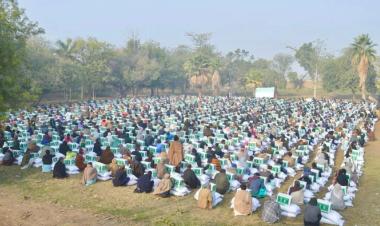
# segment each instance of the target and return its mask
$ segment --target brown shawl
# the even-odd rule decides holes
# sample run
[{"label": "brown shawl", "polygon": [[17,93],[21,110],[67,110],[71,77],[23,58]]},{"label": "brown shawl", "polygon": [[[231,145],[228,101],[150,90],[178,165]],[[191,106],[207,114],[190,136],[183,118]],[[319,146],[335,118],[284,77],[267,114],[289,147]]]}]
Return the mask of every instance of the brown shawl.
[{"label": "brown shawl", "polygon": [[207,209],[212,209],[212,194],[210,190],[206,188],[201,188],[199,192],[198,203],[198,207],[204,209],[209,208]]},{"label": "brown shawl", "polygon": [[244,190],[238,190],[235,195],[234,200],[234,210],[239,213],[243,215],[248,215],[252,213],[252,199],[251,195],[248,191]]},{"label": "brown shawl", "polygon": [[172,183],[170,177],[170,175],[166,173],[164,176],[165,177],[161,180],[156,188],[153,193],[154,194],[156,195],[161,194],[165,192],[170,191],[171,187],[172,187]]},{"label": "brown shawl", "polygon": [[173,141],[170,146],[169,151],[169,161],[171,165],[178,166],[181,162],[183,159],[183,148],[182,144],[178,141]]},{"label": "brown shawl", "polygon": [[100,160],[101,163],[105,164],[109,164],[111,163],[113,158],[114,158],[114,155],[111,150],[107,149],[106,150],[105,149],[101,155]]},{"label": "brown shawl", "polygon": [[157,171],[157,177],[160,179],[162,179],[164,176],[166,172],[165,164],[169,163],[168,162],[168,160],[166,157],[165,159],[161,159],[160,163],[158,163],[156,167]]},{"label": "brown shawl", "polygon": [[116,173],[116,172],[119,168],[119,167],[116,163],[116,159],[112,159],[112,161],[108,168],[109,168],[109,169],[111,172],[112,177],[114,177]]},{"label": "brown shawl", "polygon": [[81,154],[77,154],[76,157],[75,163],[77,167],[78,167],[80,171],[82,171],[86,168],[86,164],[84,162],[85,159],[84,158]]}]

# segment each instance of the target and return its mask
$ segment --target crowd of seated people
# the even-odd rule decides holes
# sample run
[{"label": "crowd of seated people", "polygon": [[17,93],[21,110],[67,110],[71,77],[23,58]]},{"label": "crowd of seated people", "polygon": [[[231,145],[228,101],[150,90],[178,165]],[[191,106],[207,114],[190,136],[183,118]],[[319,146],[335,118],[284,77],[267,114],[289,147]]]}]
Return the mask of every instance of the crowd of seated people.
[{"label": "crowd of seated people", "polygon": [[[39,157],[44,172],[50,172],[49,165],[54,178],[65,178],[72,174],[83,172],[82,183],[88,187],[100,180],[112,180],[114,187],[133,185],[136,193],[151,193],[163,197],[188,195],[193,188],[197,190],[198,207],[211,209],[216,206],[227,192],[236,192],[232,205],[236,215],[250,215],[260,204],[260,200],[267,196],[271,197],[264,204],[265,219],[269,222],[277,218],[276,191],[284,181],[291,178],[295,180],[288,193],[291,197],[293,204],[300,205],[308,202],[308,216],[304,222],[311,224],[320,215],[316,214],[314,194],[324,186],[331,174],[335,153],[345,140],[349,139],[345,150],[345,159],[343,168],[337,172],[331,190],[331,196],[326,198],[332,203],[333,209],[339,210],[345,207],[342,201],[342,187],[350,186],[346,173],[350,173],[350,181],[354,181],[356,186],[361,166],[357,166],[357,158],[351,158],[369,140],[373,139],[374,123],[376,119],[374,103],[355,103],[337,100],[288,100],[214,97],[206,97],[199,99],[192,97],[163,97],[161,98],[139,98],[84,102],[61,106],[40,106],[33,112],[23,111],[10,113],[7,121],[0,129],[1,160],[3,165],[19,164],[24,169],[37,165]],[[315,159],[310,159],[311,153],[315,151]],[[297,172],[301,172],[300,178],[294,178]],[[312,162],[310,168],[305,165]]]}]

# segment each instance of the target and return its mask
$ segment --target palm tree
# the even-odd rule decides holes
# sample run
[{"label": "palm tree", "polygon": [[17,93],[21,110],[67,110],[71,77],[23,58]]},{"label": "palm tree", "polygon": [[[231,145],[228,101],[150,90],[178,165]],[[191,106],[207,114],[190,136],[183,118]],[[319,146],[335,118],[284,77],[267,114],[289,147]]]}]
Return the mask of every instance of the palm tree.
[{"label": "palm tree", "polygon": [[[56,43],[57,48],[56,53],[63,58],[75,64],[76,63],[80,63],[80,61],[76,54],[75,53],[75,49],[78,45],[78,41],[77,40],[73,40],[70,38],[69,38],[64,41],[60,40],[59,39]],[[84,97],[84,82],[86,81],[81,81],[81,94],[80,94],[82,101]],[[70,96],[70,100],[71,98],[71,88],[69,88]],[[76,79],[78,79],[80,75],[76,75]]]},{"label": "palm tree", "polygon": [[212,74],[211,81],[211,86],[213,93],[214,97],[215,96],[219,95],[220,87],[220,75],[218,70],[214,70],[214,73]]},{"label": "palm tree", "polygon": [[368,71],[369,65],[375,60],[376,56],[375,57],[376,52],[374,48],[377,45],[373,43],[368,34],[362,34],[355,38],[353,43],[351,44],[352,58],[352,63],[354,67],[356,67],[357,73],[358,71],[359,81],[359,86],[361,90],[362,99],[366,100],[366,93],[367,95],[366,86],[366,82]]},{"label": "palm tree", "polygon": [[205,85],[208,84],[209,80],[210,68],[210,64],[209,60],[205,57],[201,55],[197,55],[197,56],[190,58],[184,65],[184,69],[186,72],[189,78],[189,82],[192,87],[196,87],[198,91],[198,95],[202,97],[203,90]]},{"label": "palm tree", "polygon": [[73,50],[74,50],[76,46],[76,42],[69,38],[64,41],[60,40],[59,39],[56,43],[57,47],[58,47],[56,51],[60,56],[71,59],[74,59]]}]

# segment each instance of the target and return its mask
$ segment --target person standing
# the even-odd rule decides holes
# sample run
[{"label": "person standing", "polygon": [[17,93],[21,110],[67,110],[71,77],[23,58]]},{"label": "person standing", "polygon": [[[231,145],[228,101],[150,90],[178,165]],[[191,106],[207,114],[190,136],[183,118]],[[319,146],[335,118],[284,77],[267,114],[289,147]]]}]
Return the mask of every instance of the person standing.
[{"label": "person standing", "polygon": [[184,154],[183,153],[183,145],[179,142],[179,138],[176,134],[174,137],[174,141],[172,142],[170,146],[168,156],[169,154],[169,160],[170,164],[176,167],[176,171],[180,172],[179,171],[179,168],[180,164],[183,159]]}]

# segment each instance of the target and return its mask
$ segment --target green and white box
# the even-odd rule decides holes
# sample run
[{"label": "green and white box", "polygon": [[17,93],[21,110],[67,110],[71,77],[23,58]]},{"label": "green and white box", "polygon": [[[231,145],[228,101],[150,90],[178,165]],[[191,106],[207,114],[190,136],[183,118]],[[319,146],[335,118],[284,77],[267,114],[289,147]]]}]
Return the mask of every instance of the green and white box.
[{"label": "green and white box", "polygon": [[276,198],[276,202],[280,204],[280,205],[289,206],[291,203],[291,198],[292,200],[291,196],[283,193],[278,193]]},{"label": "green and white box", "polygon": [[318,206],[320,209],[322,213],[326,213],[326,214],[330,213],[331,209],[331,203],[328,201],[320,199],[317,199]]}]

